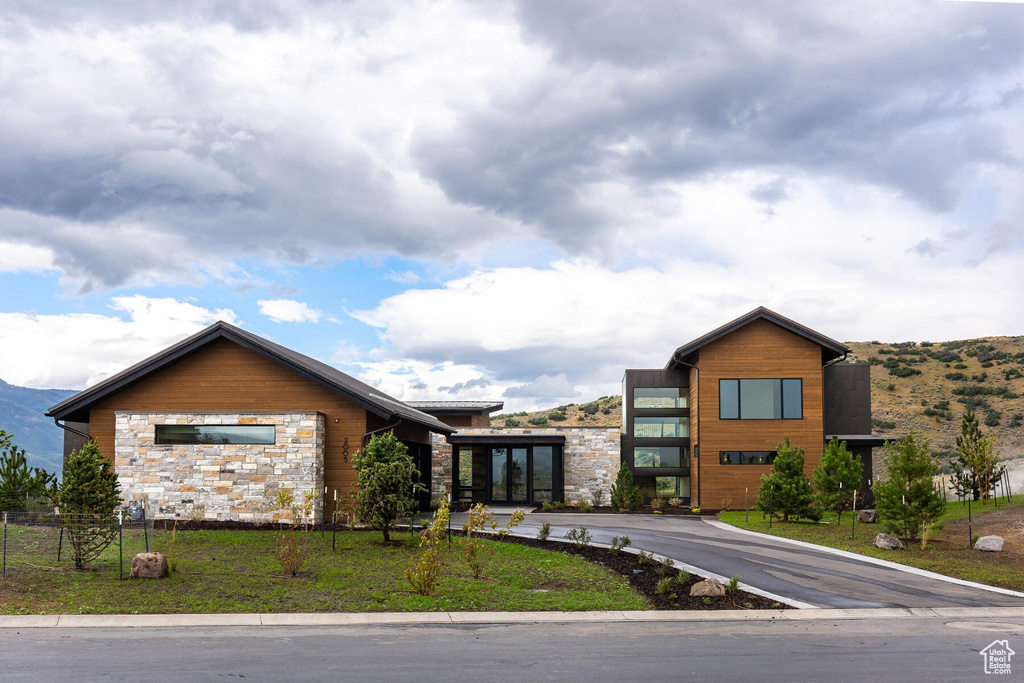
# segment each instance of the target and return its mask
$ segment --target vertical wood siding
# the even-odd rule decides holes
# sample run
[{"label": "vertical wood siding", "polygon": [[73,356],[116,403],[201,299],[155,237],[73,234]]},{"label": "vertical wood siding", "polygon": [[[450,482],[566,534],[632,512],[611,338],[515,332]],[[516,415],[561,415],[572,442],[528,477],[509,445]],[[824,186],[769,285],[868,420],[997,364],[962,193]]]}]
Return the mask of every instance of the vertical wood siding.
[{"label": "vertical wood siding", "polygon": [[[734,450],[775,450],[777,444],[788,436],[792,444],[802,446],[805,453],[805,472],[809,477],[820,460],[823,449],[823,401],[821,347],[764,320],[758,320],[700,349],[698,364],[700,368],[700,443],[701,505],[708,508],[720,508],[724,499],[731,499],[730,508],[743,508],[744,487],[749,487],[751,506],[756,498],[761,475],[770,471],[772,466],[719,464],[719,452]],[[798,378],[803,380],[803,420],[719,420],[719,379],[743,379],[747,378]]]},{"label": "vertical wood siding", "polygon": [[116,394],[95,405],[90,412],[89,434],[97,440],[101,452],[112,459],[114,451],[115,411],[145,411],[198,412],[235,411],[322,412],[326,417],[325,444],[325,484],[329,491],[338,488],[339,497],[355,487],[356,477],[351,461],[366,430],[367,416],[365,409],[265,358],[227,340],[219,340],[199,352]]}]

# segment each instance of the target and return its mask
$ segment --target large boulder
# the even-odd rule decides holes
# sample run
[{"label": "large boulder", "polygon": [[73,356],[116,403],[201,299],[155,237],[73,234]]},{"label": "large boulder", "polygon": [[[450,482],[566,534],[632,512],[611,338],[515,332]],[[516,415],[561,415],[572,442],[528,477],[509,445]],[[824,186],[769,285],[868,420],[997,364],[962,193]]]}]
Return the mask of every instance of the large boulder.
[{"label": "large boulder", "polygon": [[722,596],[726,593],[725,588],[719,580],[711,578],[699,582],[693,585],[690,592],[690,596],[705,597],[713,597]]},{"label": "large boulder", "polygon": [[877,522],[878,517],[876,511],[872,509],[863,509],[858,512],[857,521],[863,523],[873,523]]},{"label": "large boulder", "polygon": [[130,578],[142,578],[157,579],[169,576],[169,568],[167,560],[163,554],[156,552],[140,553],[133,558],[131,565]]},{"label": "large boulder", "polygon": [[1003,548],[1004,540],[1002,537],[994,535],[980,537],[973,547],[975,550],[991,552],[1002,552]]},{"label": "large boulder", "polygon": [[875,537],[874,544],[877,547],[890,550],[899,549],[903,549],[903,544],[897,537],[884,533],[880,533]]}]

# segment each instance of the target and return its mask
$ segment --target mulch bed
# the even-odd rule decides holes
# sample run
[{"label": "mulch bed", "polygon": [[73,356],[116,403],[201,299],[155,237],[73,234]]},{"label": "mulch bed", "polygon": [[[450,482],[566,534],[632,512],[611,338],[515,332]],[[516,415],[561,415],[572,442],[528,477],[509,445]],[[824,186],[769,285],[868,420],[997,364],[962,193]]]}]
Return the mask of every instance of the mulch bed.
[{"label": "mulch bed", "polygon": [[[621,513],[610,506],[595,507],[591,511],[584,513],[572,506],[567,506],[550,510],[543,510],[544,514],[553,513],[604,514],[650,514],[670,516],[693,516],[700,517],[707,516],[714,517],[720,511],[716,509],[701,508],[699,513],[695,513],[688,507],[667,505],[662,512],[655,512],[650,505],[643,505],[635,511],[628,513]],[[536,511],[543,511],[538,507]]]},{"label": "mulch bed", "polygon": [[682,585],[673,581],[669,594],[657,593],[657,586],[664,577],[677,577],[680,572],[673,567],[662,570],[658,563],[641,565],[636,554],[624,552],[613,554],[607,549],[590,546],[577,549],[574,544],[512,536],[506,536],[501,541],[579,556],[587,560],[601,565],[628,578],[631,585],[648,599],[655,610],[724,610],[747,609],[792,609],[788,606],[770,599],[739,590],[734,593],[727,593],[723,596],[709,598],[710,604],[706,603],[704,597],[690,597],[690,588],[704,578],[692,575]]}]

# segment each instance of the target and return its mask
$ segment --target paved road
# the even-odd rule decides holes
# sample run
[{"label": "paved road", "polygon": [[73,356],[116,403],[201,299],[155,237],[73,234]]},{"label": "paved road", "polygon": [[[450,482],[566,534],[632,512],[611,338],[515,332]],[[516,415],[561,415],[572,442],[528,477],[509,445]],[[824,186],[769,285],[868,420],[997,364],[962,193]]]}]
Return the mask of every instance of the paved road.
[{"label": "paved road", "polygon": [[[913,618],[822,621],[590,623],[387,626],[210,627],[121,629],[0,629],[1,680],[11,683],[49,681],[225,681],[438,681],[681,681],[967,681],[984,679],[982,649],[996,640],[1006,640],[1013,651],[1024,652],[1024,620]],[[1012,659],[1010,680],[1021,680],[1024,660]]]},{"label": "paved road", "polygon": [[941,580],[851,554],[837,554],[826,549],[804,547],[777,538],[742,532],[731,527],[699,518],[596,514],[588,515],[530,513],[517,535],[533,537],[542,522],[547,521],[552,525],[552,538],[562,538],[567,530],[582,524],[592,531],[595,542],[609,543],[613,536],[629,535],[633,548],[654,552],[722,577],[739,574],[743,584],[808,606],[847,608],[900,607],[947,607],[1024,606],[1024,597]]}]

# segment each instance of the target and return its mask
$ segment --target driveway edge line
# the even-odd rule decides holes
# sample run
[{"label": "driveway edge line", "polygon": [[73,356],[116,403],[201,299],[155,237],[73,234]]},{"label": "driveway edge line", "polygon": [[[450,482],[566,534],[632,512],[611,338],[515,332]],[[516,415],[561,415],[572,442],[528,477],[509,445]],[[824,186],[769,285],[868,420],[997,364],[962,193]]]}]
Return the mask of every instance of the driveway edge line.
[{"label": "driveway edge line", "polygon": [[745,534],[765,539],[781,541],[800,547],[819,551],[851,559],[859,560],[880,566],[968,587],[977,588],[1001,594],[1024,598],[1024,593],[1012,590],[956,578],[894,562],[838,549],[783,537],[764,534],[740,528],[718,520],[702,518],[705,523],[724,530]]}]

